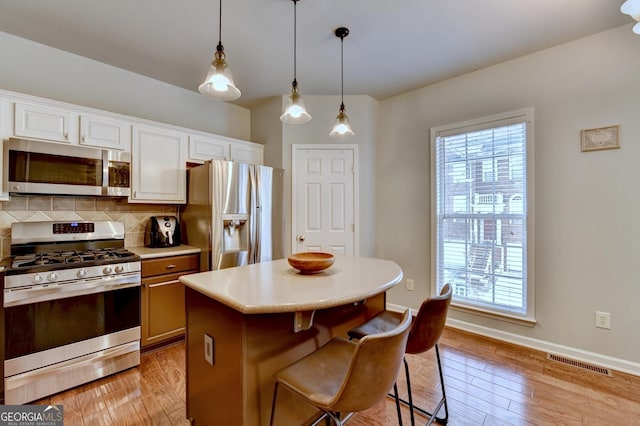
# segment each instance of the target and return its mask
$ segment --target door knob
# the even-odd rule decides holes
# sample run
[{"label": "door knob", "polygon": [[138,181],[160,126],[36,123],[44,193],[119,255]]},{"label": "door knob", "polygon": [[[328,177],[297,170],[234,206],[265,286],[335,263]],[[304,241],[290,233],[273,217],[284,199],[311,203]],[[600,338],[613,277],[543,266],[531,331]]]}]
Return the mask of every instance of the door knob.
[{"label": "door knob", "polygon": [[297,238],[299,242],[303,242],[305,239],[304,235],[299,235]]}]

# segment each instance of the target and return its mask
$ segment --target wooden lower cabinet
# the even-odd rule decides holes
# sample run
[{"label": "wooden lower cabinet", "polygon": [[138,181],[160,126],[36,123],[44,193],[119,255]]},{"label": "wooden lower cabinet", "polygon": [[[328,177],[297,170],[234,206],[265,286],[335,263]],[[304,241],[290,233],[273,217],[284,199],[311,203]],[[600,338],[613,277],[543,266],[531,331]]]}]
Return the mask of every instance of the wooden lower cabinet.
[{"label": "wooden lower cabinet", "polygon": [[142,334],[141,345],[143,350],[150,349],[178,339],[184,336],[186,323],[185,314],[185,306],[184,285],[179,282],[179,276],[199,272],[199,254],[191,254],[165,257],[142,260],[142,281],[141,322]]}]

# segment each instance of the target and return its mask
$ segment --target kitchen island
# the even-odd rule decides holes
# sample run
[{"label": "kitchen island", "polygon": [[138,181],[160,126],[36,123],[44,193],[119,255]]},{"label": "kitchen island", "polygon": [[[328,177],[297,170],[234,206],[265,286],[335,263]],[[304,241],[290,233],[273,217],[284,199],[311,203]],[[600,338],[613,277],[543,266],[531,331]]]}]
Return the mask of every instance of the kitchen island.
[{"label": "kitchen island", "polygon": [[[348,329],[368,319],[385,308],[385,292],[402,281],[402,269],[392,261],[361,257],[336,256],[334,266],[317,274],[303,275],[289,265],[286,259],[239,267],[182,276],[180,280],[186,287],[187,343],[186,358],[187,381],[186,386],[187,417],[196,425],[268,425],[273,391],[272,373],[308,354],[336,336],[345,336]],[[317,411],[284,391],[279,393],[276,424],[302,424],[318,416]]]}]

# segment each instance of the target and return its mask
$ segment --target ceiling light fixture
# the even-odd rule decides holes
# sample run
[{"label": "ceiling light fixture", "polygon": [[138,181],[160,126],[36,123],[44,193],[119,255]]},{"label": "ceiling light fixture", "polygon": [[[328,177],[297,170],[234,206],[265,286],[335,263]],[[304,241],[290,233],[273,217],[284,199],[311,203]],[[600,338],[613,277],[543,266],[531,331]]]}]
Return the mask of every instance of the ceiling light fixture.
[{"label": "ceiling light fixture", "polygon": [[339,109],[339,113],[333,128],[330,134],[331,137],[344,136],[354,136],[348,117],[345,112],[344,97],[344,81],[343,50],[343,46],[344,38],[349,35],[349,29],[345,27],[340,27],[335,30],[335,35],[341,39],[341,103]]},{"label": "ceiling light fixture", "polygon": [[291,94],[288,99],[283,113],[280,118],[281,122],[292,124],[298,124],[305,123],[311,120],[311,115],[307,112],[303,101],[298,89],[298,84],[296,76],[296,63],[297,37],[296,33],[297,23],[296,7],[299,0],[292,0],[294,4],[294,78],[292,84]]},{"label": "ceiling light fixture", "polygon": [[223,100],[228,101],[234,100],[240,97],[241,93],[239,89],[235,86],[231,72],[225,59],[224,47],[221,42],[222,10],[222,0],[219,1],[219,42],[216,49],[215,55],[204,82],[199,87],[199,91],[204,95]]},{"label": "ceiling light fixture", "polygon": [[640,35],[640,0],[626,0],[622,5],[620,9],[622,13],[629,15],[638,22],[633,26],[633,32]]}]

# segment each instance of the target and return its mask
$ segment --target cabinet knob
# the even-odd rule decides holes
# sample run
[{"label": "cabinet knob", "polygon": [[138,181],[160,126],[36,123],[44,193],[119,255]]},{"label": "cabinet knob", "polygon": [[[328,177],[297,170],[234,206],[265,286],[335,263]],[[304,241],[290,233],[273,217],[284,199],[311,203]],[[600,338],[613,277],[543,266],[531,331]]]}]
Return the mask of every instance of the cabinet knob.
[{"label": "cabinet knob", "polygon": [[300,242],[304,242],[305,240],[305,236],[303,235],[299,235],[297,238],[298,241]]},{"label": "cabinet knob", "polygon": [[65,132],[64,135],[63,134],[65,140],[68,140],[68,132]]}]

